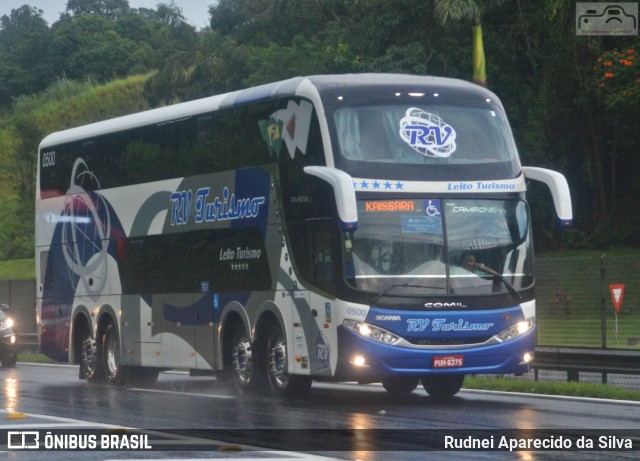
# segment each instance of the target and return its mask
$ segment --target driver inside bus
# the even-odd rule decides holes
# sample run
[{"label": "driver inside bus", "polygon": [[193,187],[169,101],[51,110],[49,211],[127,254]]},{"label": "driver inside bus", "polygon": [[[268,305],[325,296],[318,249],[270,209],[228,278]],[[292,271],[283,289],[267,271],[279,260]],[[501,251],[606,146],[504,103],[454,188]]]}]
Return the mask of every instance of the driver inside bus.
[{"label": "driver inside bus", "polygon": [[392,268],[393,247],[391,243],[385,242],[375,245],[371,252],[371,256],[372,266],[380,273],[385,273],[387,274],[391,272]]},{"label": "driver inside bus", "polygon": [[482,263],[477,262],[475,256],[471,253],[464,253],[461,259],[461,267],[477,275],[484,275],[489,274],[498,275],[496,271]]}]

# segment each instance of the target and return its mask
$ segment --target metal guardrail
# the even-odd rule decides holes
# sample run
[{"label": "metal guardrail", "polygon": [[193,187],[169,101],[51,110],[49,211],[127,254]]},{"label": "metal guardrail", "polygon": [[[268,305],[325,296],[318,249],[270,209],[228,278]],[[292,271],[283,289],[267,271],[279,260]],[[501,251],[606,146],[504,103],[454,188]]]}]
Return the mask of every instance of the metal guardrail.
[{"label": "metal guardrail", "polygon": [[18,353],[24,353],[26,352],[31,353],[35,353],[39,352],[38,333],[18,333]]},{"label": "metal guardrail", "polygon": [[602,374],[602,383],[607,384],[607,373],[640,375],[640,351],[634,350],[621,350],[586,348],[552,347],[538,346],[536,350],[534,359],[531,366],[534,371],[534,379],[538,381],[538,370],[555,370],[567,372],[567,381],[579,382],[579,372],[594,372]]}]

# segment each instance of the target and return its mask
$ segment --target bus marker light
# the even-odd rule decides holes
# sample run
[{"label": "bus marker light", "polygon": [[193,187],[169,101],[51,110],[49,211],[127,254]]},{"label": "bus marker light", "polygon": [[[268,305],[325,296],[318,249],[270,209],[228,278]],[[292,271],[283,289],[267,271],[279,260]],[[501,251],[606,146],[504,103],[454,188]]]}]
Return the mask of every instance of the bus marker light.
[{"label": "bus marker light", "polygon": [[301,357],[300,355],[296,355],[295,357],[295,361],[297,362],[301,362]]}]

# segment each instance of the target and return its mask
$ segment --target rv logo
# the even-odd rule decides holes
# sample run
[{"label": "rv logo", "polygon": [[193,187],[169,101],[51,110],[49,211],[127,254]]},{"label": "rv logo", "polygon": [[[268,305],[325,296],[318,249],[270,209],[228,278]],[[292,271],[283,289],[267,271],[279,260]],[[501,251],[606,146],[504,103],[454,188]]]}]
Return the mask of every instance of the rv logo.
[{"label": "rv logo", "polygon": [[422,332],[426,329],[429,324],[429,319],[407,319],[407,332]]},{"label": "rv logo", "polygon": [[407,109],[406,114],[400,121],[400,125],[399,134],[402,140],[419,153],[427,157],[442,158],[449,157],[456,149],[456,133],[454,129],[438,116],[414,107]]}]

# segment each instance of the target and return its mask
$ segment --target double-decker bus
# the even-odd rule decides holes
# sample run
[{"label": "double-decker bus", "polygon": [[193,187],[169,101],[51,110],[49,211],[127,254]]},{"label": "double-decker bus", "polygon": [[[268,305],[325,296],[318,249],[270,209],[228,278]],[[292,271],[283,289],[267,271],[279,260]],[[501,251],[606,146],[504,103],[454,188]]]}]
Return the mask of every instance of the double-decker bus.
[{"label": "double-decker bus", "polygon": [[495,94],[479,86],[454,79],[401,75],[365,74],[300,77],[95,123],[48,135],[39,146],[36,209],[37,304],[41,351],[53,359],[79,364],[80,379],[117,384],[153,382],[161,369],[184,369],[229,377],[240,392],[262,390],[279,397],[304,394],[314,381],[379,382],[394,395],[411,392],[421,383],[431,396],[453,396],[462,386],[465,374],[524,373],[535,352],[534,260],[529,209],[525,200],[526,178],[548,183],[560,222],[569,226],[572,217],[568,186],[562,174],[539,168],[522,167],[504,110]]}]

